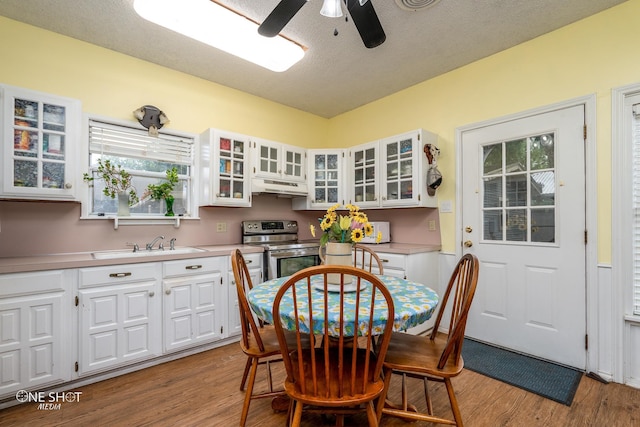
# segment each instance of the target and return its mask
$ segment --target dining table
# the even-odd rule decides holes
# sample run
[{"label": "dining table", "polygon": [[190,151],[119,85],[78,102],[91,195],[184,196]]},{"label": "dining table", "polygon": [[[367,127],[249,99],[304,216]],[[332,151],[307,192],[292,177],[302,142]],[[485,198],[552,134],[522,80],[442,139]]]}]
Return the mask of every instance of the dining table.
[{"label": "dining table", "polygon": [[[342,325],[345,335],[354,337],[354,332],[362,328],[362,321],[368,321],[372,295],[372,284],[363,279],[361,288],[358,320],[360,324],[355,324],[356,291],[355,283],[346,287],[347,291],[341,293],[338,286],[325,286],[322,275],[312,276],[311,306],[308,297],[305,279],[295,284],[298,303],[298,317],[302,320],[300,332],[309,334],[311,330],[317,335],[323,333],[324,315],[324,293],[327,289],[327,304],[336,310],[330,310],[329,319],[329,334],[337,336],[340,329],[341,316],[339,311],[341,294],[344,298],[344,308],[342,316]],[[393,321],[393,331],[405,331],[430,319],[436,308],[439,298],[436,292],[425,284],[397,277],[385,275],[376,275],[388,289],[393,299],[395,315]],[[248,292],[247,297],[250,307],[261,320],[273,324],[273,305],[276,294],[288,277],[281,277],[257,284]],[[295,312],[290,288],[283,297],[280,307],[281,323],[285,329],[295,330]],[[377,292],[374,301],[376,307],[374,311],[374,329],[381,330],[389,319],[385,301],[381,293]],[[314,320],[313,325],[309,325],[310,309]]]}]

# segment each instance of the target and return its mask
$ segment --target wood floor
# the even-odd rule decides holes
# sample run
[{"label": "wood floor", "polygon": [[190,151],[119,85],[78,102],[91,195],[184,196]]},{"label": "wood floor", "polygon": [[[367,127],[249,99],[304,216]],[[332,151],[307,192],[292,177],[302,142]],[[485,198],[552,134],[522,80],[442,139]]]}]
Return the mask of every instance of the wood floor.
[{"label": "wood floor", "polygon": [[[239,391],[239,381],[246,361],[237,343],[73,390],[81,393],[79,402],[64,402],[59,410],[38,410],[36,403],[29,403],[5,409],[0,411],[0,426],[202,426],[238,426],[244,393]],[[557,403],[470,371],[465,370],[453,380],[465,424],[469,427],[500,426],[546,427],[559,426],[629,427],[640,425],[640,390],[617,384],[604,384],[583,376],[571,408]],[[285,426],[285,413],[272,411],[270,398],[252,401],[247,426]],[[431,389],[435,411],[450,414],[446,393],[440,384],[434,384]],[[413,426],[432,425],[423,423],[407,423],[398,419],[383,417],[381,426]],[[332,425],[318,416],[303,414],[303,426]],[[416,383],[414,403],[424,409],[420,383]],[[357,426],[366,425],[366,416],[347,419],[346,424]],[[282,378],[282,363],[276,366],[276,381]],[[264,384],[265,372],[263,368],[256,384]]]}]

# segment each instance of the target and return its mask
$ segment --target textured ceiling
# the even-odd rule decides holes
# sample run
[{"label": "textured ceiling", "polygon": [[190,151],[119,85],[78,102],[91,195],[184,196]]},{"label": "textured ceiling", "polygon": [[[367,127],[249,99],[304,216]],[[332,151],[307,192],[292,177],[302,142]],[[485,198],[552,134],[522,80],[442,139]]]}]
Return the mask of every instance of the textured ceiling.
[{"label": "textured ceiling", "polygon": [[[0,0],[0,15],[75,38],[183,72],[324,117],[329,118],[549,32],[623,2],[625,0],[442,0],[414,12],[400,6],[393,0],[372,0],[387,36],[386,43],[373,49],[365,48],[352,22],[345,22],[344,18],[327,18],[318,14],[323,0],[310,0],[283,30],[283,34],[308,48],[304,59],[282,74],[272,72],[152,24],[137,16],[130,0]],[[262,22],[280,0],[220,0],[218,1],[258,22]],[[404,1],[409,4],[431,3],[427,1]]]}]

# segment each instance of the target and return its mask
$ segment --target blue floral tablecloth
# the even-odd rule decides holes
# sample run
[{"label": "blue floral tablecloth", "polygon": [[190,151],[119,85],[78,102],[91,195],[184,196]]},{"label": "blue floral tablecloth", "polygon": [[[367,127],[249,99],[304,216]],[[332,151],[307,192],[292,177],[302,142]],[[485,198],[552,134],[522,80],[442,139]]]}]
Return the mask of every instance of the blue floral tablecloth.
[{"label": "blue floral tablecloth", "polygon": [[[404,331],[427,321],[432,315],[438,303],[438,295],[426,285],[395,277],[379,276],[392,295],[395,309],[394,331]],[[283,277],[256,285],[248,294],[249,304],[258,317],[267,322],[273,323],[273,303],[277,292],[288,277]],[[298,316],[301,321],[301,332],[310,334],[309,315],[309,302],[304,281],[296,284],[296,293],[298,300]],[[324,303],[323,292],[315,287],[311,295],[314,334],[323,335],[324,311]],[[356,292],[345,292],[344,329],[346,335],[353,336],[356,329],[355,320]],[[370,316],[371,284],[365,281],[365,287],[360,293],[360,301],[357,330],[364,330]],[[328,292],[328,304],[331,308],[329,321],[330,335],[336,337],[340,327],[339,292]],[[287,329],[295,330],[295,314],[290,290],[284,295],[280,309],[281,324]],[[382,295],[378,292],[375,299],[374,322],[374,329],[381,332],[388,319],[387,305]],[[322,276],[314,276],[311,283],[322,287]]]}]

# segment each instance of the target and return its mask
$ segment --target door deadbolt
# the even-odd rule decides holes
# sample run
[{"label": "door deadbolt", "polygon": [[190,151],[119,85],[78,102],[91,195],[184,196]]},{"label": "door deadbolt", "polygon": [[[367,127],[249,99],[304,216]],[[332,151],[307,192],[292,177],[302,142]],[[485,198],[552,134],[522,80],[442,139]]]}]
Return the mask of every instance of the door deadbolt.
[{"label": "door deadbolt", "polygon": [[466,233],[471,233],[473,229],[472,228],[471,226],[466,226],[465,229]]},{"label": "door deadbolt", "polygon": [[473,244],[471,240],[468,240],[464,242],[464,246],[468,248],[473,246]]}]

